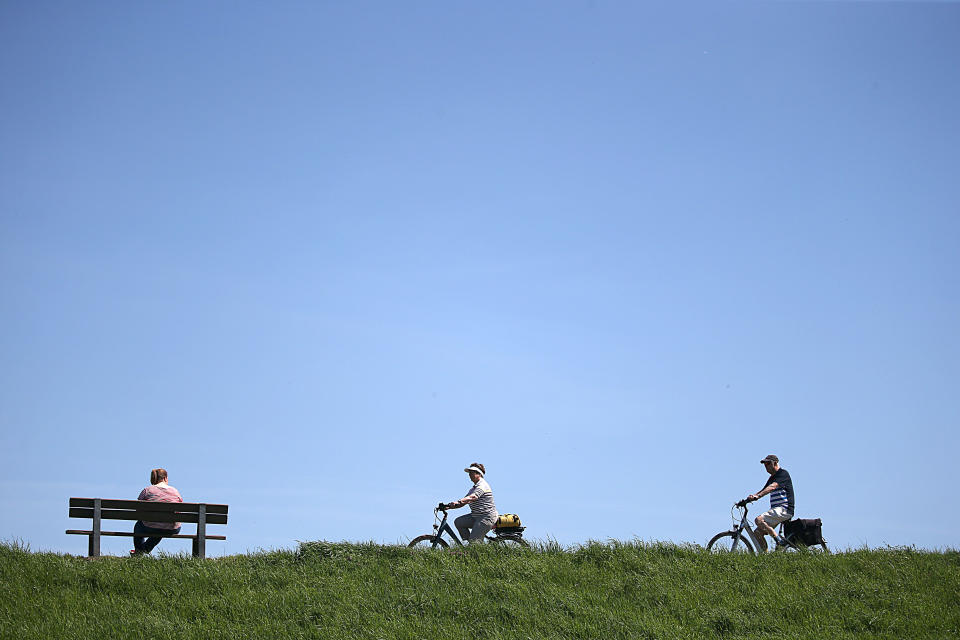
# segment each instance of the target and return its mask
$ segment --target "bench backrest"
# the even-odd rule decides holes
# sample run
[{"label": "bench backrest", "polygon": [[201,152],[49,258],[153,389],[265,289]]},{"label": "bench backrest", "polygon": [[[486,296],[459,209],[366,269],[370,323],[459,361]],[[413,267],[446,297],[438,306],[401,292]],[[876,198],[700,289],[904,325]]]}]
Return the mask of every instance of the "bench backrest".
[{"label": "bench backrest", "polygon": [[[227,524],[228,505],[220,504],[188,503],[170,503],[133,500],[100,499],[100,518],[110,520],[140,520],[148,522],[170,522],[199,523],[201,511],[205,512],[205,524]],[[69,503],[69,517],[82,518],[94,518],[95,513],[94,504],[95,499],[71,497]]]}]

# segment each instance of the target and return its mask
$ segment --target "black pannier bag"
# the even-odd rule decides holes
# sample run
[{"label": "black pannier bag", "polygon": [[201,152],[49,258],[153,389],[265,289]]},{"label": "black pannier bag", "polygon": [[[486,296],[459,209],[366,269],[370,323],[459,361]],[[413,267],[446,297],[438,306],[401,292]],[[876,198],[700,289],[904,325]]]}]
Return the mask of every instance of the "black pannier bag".
[{"label": "black pannier bag", "polygon": [[785,532],[787,536],[793,536],[805,545],[810,546],[824,543],[822,536],[822,523],[820,518],[814,519],[796,519],[788,521],[784,524]]}]

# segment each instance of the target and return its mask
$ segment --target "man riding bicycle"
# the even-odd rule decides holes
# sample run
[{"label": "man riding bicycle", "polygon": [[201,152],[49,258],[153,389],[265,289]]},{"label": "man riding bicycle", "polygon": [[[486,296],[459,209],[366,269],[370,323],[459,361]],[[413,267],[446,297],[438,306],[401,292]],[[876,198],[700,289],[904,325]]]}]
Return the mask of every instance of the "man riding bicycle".
[{"label": "man riding bicycle", "polygon": [[761,551],[767,551],[764,535],[770,535],[779,547],[787,544],[785,539],[777,534],[774,527],[791,519],[794,514],[794,493],[792,481],[789,473],[779,465],[779,457],[771,453],[760,461],[770,475],[762,489],[758,492],[749,496],[749,501],[755,501],[766,495],[770,495],[770,509],[759,516],[755,519],[757,539],[761,544]]}]

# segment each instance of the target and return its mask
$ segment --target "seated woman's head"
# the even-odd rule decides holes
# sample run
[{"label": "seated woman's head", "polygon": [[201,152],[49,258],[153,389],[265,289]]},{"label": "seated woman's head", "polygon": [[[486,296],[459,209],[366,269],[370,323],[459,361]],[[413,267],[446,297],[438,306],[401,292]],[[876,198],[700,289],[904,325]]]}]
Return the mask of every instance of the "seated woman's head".
[{"label": "seated woman's head", "polygon": [[168,472],[163,468],[152,469],[150,476],[150,481],[153,486],[161,482],[165,482],[168,478]]}]

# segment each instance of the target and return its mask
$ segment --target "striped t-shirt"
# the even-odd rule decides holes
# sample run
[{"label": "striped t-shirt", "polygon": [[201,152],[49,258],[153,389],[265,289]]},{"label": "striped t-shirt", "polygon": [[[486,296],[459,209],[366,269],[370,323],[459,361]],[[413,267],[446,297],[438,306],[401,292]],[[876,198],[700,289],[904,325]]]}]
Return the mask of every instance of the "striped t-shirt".
[{"label": "striped t-shirt", "polygon": [[785,507],[788,513],[793,514],[795,510],[794,495],[792,480],[788,472],[782,467],[772,474],[763,487],[765,488],[776,481],[778,487],[769,494],[770,500],[770,508]]},{"label": "striped t-shirt", "polygon": [[491,488],[485,479],[481,477],[468,492],[466,496],[475,495],[479,496],[476,500],[470,503],[471,513],[482,521],[488,521],[495,520],[498,516]]},{"label": "striped t-shirt", "polygon": [[[164,486],[152,485],[143,489],[139,495],[138,500],[162,502],[183,502],[182,498],[177,489],[168,485]],[[172,523],[148,522],[144,521],[143,524],[149,527],[161,529],[176,529],[181,527],[182,523]]]}]

